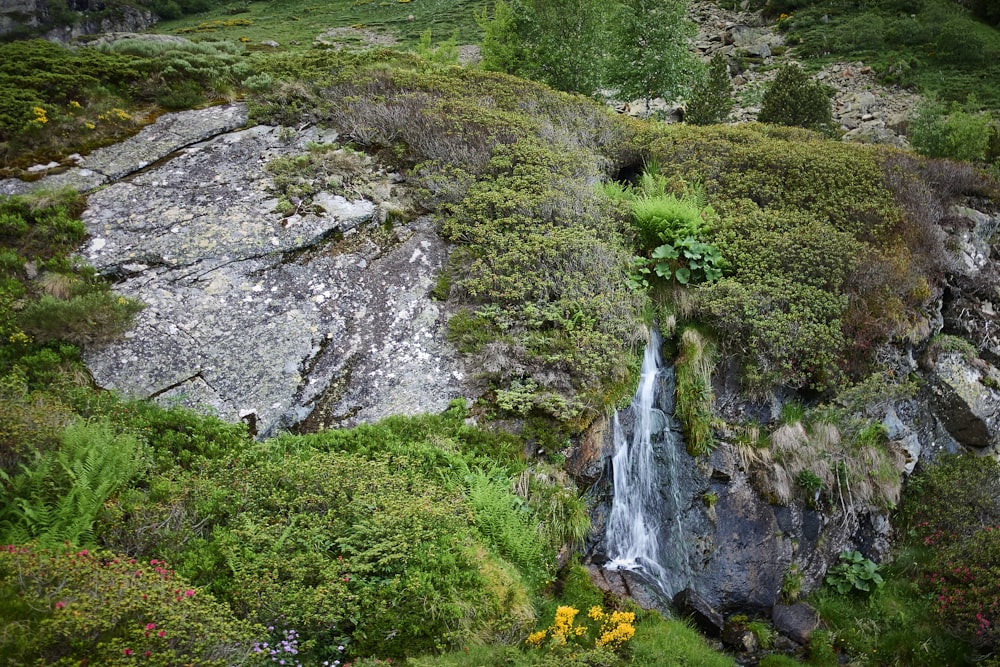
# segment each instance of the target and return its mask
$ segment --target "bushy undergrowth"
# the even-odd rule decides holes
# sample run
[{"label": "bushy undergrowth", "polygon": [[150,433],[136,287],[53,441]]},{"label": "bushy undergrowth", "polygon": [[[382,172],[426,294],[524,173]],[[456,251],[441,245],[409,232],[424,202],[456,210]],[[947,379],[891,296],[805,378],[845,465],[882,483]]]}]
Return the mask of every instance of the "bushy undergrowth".
[{"label": "bushy undergrowth", "polygon": [[219,42],[161,41],[133,38],[87,47],[67,47],[41,40],[19,41],[0,45],[0,166],[23,166],[30,159],[51,159],[73,151],[87,150],[124,137],[155,116],[156,110],[188,108],[224,97],[254,73],[254,66],[240,43]]},{"label": "bushy undergrowth", "polygon": [[982,179],[969,175],[943,186],[936,184],[957,177],[960,167],[901,165],[906,155],[895,151],[826,141],[800,130],[747,126],[735,128],[676,127],[652,138],[651,153],[666,176],[702,184],[721,219],[710,239],[728,264],[724,278],[697,291],[696,310],[720,332],[723,346],[743,356],[746,385],[763,389],[774,384],[829,390],[842,385],[847,377],[861,378],[870,367],[871,353],[890,339],[909,335],[925,317],[922,310],[949,259],[941,243],[935,211],[925,206],[986,185]]},{"label": "bushy undergrowth", "polygon": [[251,650],[253,631],[249,624],[236,620],[227,608],[174,573],[167,563],[155,559],[145,563],[116,553],[62,547],[46,550],[30,544],[0,547],[0,619],[6,631],[0,634],[0,659],[9,664],[30,665],[61,665],[88,663],[117,666],[139,663],[164,666],[184,663],[211,666],[243,664]]},{"label": "bushy undergrowth", "polygon": [[[240,618],[272,626],[280,615],[283,627],[296,629],[301,653],[316,660],[341,658],[338,646],[347,644],[350,655],[404,656],[481,642],[507,643],[523,637],[536,618],[531,596],[553,578],[554,553],[573,532],[543,532],[538,526],[556,516],[587,515],[574,493],[561,491],[566,482],[547,474],[525,482],[520,444],[513,438],[488,434],[464,424],[465,409],[457,404],[444,415],[411,419],[397,418],[375,425],[305,436],[287,436],[253,446],[233,442],[213,458],[196,458],[185,468],[170,465],[156,451],[176,446],[143,426],[130,431],[150,440],[158,470],[143,482],[124,490],[107,503],[93,530],[106,547],[143,558],[167,557],[187,579],[229,604]],[[149,409],[135,416],[136,426],[150,423]]]},{"label": "bushy undergrowth", "polygon": [[998,643],[997,620],[1000,613],[1000,592],[997,588],[1000,545],[1000,504],[997,500],[1000,471],[994,459],[968,456],[948,457],[911,477],[900,516],[903,533],[893,564],[881,570],[886,584],[867,600],[826,589],[814,597],[814,603],[835,636],[836,645],[845,649],[858,664],[957,665],[977,664],[995,653]]}]

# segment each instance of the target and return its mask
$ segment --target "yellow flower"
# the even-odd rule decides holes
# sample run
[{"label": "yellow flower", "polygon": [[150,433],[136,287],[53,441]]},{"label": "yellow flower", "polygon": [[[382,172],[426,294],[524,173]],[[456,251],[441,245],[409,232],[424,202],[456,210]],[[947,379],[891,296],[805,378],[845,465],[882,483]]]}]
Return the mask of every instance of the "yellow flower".
[{"label": "yellow flower", "polygon": [[48,121],[46,108],[35,106],[32,110],[35,116],[31,122],[36,123],[40,125],[46,124]]},{"label": "yellow flower", "polygon": [[84,124],[87,129],[91,130],[95,129],[96,125],[92,122],[87,121]]},{"label": "yellow flower", "polygon": [[9,342],[13,344],[28,344],[32,342],[32,338],[22,331],[17,331],[9,336]]},{"label": "yellow flower", "polygon": [[68,104],[69,107],[74,109],[78,109],[82,108],[81,104],[77,101],[75,100],[71,100]]},{"label": "yellow flower", "polygon": [[535,646],[539,646],[546,636],[547,631],[543,630],[530,634],[525,643]]}]

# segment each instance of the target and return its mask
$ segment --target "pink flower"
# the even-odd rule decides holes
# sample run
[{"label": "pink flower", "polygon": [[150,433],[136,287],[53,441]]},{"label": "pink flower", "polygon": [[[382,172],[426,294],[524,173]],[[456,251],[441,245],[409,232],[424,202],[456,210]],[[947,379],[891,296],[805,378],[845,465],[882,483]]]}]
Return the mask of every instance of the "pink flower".
[{"label": "pink flower", "polygon": [[165,637],[165,632],[164,630],[160,630],[157,634],[158,637]]},{"label": "pink flower", "polygon": [[156,624],[154,623],[147,623],[145,627],[146,630],[151,630],[156,628]]},{"label": "pink flower", "polygon": [[127,656],[131,656],[133,654],[133,650],[130,648],[125,648],[123,651],[123,655]]},{"label": "pink flower", "polygon": [[63,609],[66,605],[67,604],[63,601],[60,601],[56,602],[55,607],[57,609]]},{"label": "pink flower", "polygon": [[185,597],[192,597],[195,593],[195,591],[191,589],[187,589],[184,593]]}]

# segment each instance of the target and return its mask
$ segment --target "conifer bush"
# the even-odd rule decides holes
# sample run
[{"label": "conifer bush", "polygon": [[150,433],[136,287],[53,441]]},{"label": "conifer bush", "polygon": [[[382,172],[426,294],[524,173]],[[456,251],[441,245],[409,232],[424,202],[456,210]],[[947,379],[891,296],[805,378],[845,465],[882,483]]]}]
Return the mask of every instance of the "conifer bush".
[{"label": "conifer bush", "polygon": [[725,122],[735,104],[733,93],[733,88],[725,58],[720,53],[716,53],[710,61],[706,76],[694,86],[692,93],[686,104],[684,116],[684,122],[696,125],[707,125]]},{"label": "conifer bush", "polygon": [[802,127],[829,134],[834,133],[831,104],[832,90],[821,83],[810,79],[803,69],[796,65],[785,65],[765,93],[758,118],[759,122]]}]

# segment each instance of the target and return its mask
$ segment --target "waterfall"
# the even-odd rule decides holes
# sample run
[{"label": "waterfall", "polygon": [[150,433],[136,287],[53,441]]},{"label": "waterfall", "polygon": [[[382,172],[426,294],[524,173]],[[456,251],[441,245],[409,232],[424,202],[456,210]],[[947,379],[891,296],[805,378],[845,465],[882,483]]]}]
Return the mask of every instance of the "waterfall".
[{"label": "waterfall", "polygon": [[691,570],[682,518],[683,505],[677,476],[679,448],[683,447],[680,436],[671,426],[674,417],[658,407],[657,396],[668,379],[672,379],[672,368],[664,368],[660,356],[661,338],[654,329],[645,350],[639,384],[630,408],[632,419],[631,438],[627,437],[617,413],[613,417],[614,454],[612,459],[613,479],[613,496],[606,537],[609,560],[604,567],[610,570],[628,570],[642,574],[649,579],[669,598],[690,583]]}]

